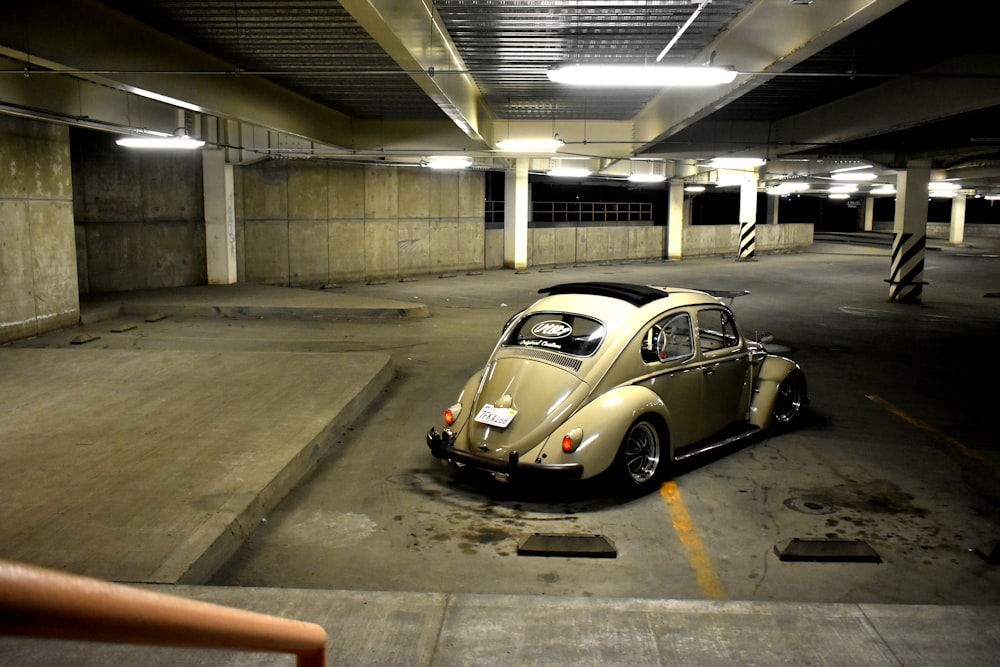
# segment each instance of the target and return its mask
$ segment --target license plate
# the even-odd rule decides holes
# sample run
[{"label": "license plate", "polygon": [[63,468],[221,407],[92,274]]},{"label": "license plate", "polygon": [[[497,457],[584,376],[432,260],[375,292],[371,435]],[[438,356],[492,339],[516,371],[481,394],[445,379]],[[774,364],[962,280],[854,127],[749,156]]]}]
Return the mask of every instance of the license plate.
[{"label": "license plate", "polygon": [[517,410],[509,408],[500,408],[496,407],[491,404],[485,404],[475,417],[475,421],[488,425],[500,428],[506,428],[513,420],[517,413]]}]

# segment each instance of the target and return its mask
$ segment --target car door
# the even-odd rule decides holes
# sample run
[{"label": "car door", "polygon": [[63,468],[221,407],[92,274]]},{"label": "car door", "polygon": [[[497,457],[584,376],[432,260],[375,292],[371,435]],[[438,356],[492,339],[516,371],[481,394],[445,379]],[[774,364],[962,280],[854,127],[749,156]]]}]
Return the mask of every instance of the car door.
[{"label": "car door", "polygon": [[697,323],[697,340],[700,373],[702,377],[701,426],[704,437],[709,437],[744,419],[749,398],[750,354],[736,326],[731,313],[727,309],[713,307],[699,310],[696,315]]},{"label": "car door", "polygon": [[691,315],[685,312],[671,314],[652,323],[643,330],[637,343],[638,352],[630,354],[636,364],[635,375],[641,378],[638,383],[649,388],[659,396],[667,407],[670,417],[669,428],[672,448],[676,451],[702,438],[701,412],[701,402],[703,378],[695,358],[695,343]]}]

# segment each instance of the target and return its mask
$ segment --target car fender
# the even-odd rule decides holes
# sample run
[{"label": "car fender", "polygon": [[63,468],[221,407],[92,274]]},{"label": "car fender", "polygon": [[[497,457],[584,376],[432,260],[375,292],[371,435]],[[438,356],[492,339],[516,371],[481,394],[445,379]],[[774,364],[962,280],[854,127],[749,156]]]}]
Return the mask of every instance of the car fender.
[{"label": "car fender", "polygon": [[458,431],[465,425],[471,416],[472,407],[476,396],[479,390],[485,370],[485,367],[474,374],[467,380],[458,396],[456,403],[461,405],[462,409],[457,417],[455,422],[452,426],[453,430]]},{"label": "car fender", "polygon": [[[614,461],[627,430],[640,416],[651,415],[659,422],[665,441],[667,425],[670,421],[668,409],[659,396],[648,388],[636,385],[627,385],[614,388],[591,401],[571,416],[545,440],[536,461],[543,464],[580,463],[584,466],[583,478],[593,477],[609,468]],[[562,448],[563,437],[575,429],[582,429],[581,443],[572,453],[565,453]]]},{"label": "car fender", "polygon": [[764,429],[772,425],[773,410],[779,386],[788,375],[794,372],[802,373],[799,365],[793,361],[784,357],[769,355],[762,363],[755,382],[753,397],[750,405],[749,418],[750,423]]}]

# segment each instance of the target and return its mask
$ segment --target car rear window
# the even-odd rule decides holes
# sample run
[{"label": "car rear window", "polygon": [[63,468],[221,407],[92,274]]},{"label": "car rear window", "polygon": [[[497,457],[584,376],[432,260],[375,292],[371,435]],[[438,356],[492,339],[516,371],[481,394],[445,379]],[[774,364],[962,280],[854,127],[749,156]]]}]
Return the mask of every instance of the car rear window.
[{"label": "car rear window", "polygon": [[598,321],[584,316],[562,313],[534,313],[520,320],[506,335],[503,345],[542,348],[575,356],[585,357],[593,354],[599,347],[605,336],[605,326]]}]

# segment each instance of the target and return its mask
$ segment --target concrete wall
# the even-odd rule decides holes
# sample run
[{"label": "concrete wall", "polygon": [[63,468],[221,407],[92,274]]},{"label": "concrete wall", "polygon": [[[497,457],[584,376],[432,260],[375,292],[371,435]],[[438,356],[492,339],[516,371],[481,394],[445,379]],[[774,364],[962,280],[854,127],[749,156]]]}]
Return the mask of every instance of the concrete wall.
[{"label": "concrete wall", "polygon": [[[966,224],[964,228],[964,236],[973,238],[977,237],[994,238],[1000,237],[1000,225],[984,224]],[[946,222],[939,223],[930,221],[927,225],[927,235],[930,237],[948,239],[950,236],[950,230],[951,224]],[[873,224],[873,231],[894,233],[894,221],[875,221]]]},{"label": "concrete wall", "polygon": [[407,167],[351,165],[298,161],[266,161],[236,169],[239,281],[281,285],[305,285],[394,278],[423,274],[484,268],[484,174],[472,171],[440,171]]},{"label": "concrete wall", "polygon": [[72,136],[74,203],[80,293],[105,292],[202,284],[207,282],[201,166],[201,156],[196,152],[143,152],[117,147],[111,134],[73,131]]},{"label": "concrete wall", "polygon": [[[684,227],[682,257],[688,257],[738,254],[739,225],[701,225]],[[756,252],[769,252],[801,248],[812,244],[814,228],[813,224],[786,224],[769,225],[756,224]]]},{"label": "concrete wall", "polygon": [[76,270],[69,133],[65,127],[0,115],[0,343],[76,324],[80,317]]}]

